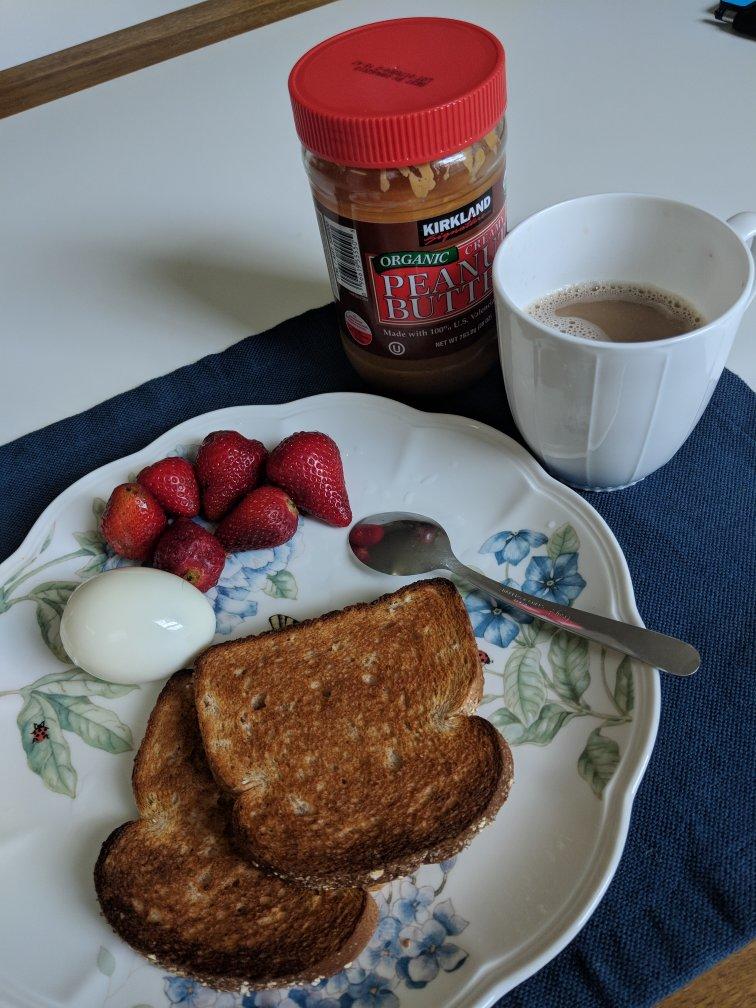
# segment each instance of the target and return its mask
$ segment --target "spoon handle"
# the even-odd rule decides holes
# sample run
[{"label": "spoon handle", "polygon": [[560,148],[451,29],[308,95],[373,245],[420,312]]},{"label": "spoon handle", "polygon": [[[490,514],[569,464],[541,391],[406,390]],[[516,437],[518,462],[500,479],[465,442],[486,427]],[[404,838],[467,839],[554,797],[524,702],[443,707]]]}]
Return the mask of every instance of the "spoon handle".
[{"label": "spoon handle", "polygon": [[447,569],[493,598],[557,627],[616,650],[676,676],[692,675],[700,666],[700,655],[692,646],[675,638],[639,627],[545,600],[502,585],[462,564],[454,558],[447,564]]}]

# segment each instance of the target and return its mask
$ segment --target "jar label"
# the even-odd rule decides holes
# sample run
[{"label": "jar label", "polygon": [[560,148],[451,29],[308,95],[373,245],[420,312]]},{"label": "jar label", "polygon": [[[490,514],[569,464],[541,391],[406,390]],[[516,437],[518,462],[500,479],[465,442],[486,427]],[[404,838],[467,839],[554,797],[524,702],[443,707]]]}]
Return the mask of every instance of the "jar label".
[{"label": "jar label", "polygon": [[428,218],[398,223],[364,222],[344,217],[315,201],[335,299],[338,303],[343,331],[359,348],[380,356],[416,360],[442,356],[469,347],[493,328],[495,319],[492,280],[493,257],[506,232],[505,196],[502,176],[492,186],[465,203]]}]

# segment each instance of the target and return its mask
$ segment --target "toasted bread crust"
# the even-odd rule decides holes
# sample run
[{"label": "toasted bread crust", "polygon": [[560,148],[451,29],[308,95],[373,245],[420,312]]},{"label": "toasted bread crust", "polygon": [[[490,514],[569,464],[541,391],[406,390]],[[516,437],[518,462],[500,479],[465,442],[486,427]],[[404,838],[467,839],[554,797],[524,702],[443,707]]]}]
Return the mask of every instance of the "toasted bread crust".
[{"label": "toasted bread crust", "polygon": [[466,610],[454,586],[445,579],[418,582],[368,604],[360,604],[280,630],[211,647],[196,662],[196,702],[208,762],[219,785],[235,798],[232,817],[235,846],[245,858],[267,871],[318,889],[354,884],[375,887],[427,863],[448,858],[463,848],[495,815],[509,793],[513,776],[511,751],[491,723],[470,715],[481,701],[483,673]]},{"label": "toasted bread crust", "polygon": [[133,786],[141,819],[118,826],[104,842],[94,870],[95,886],[105,919],[133,948],[165,968],[222,989],[247,990],[309,982],[333,974],[359,954],[377,925],[378,907],[366,892],[352,888],[333,893],[316,893],[304,887],[263,874],[234,854],[227,833],[227,813],[204,761],[195,714],[191,673],[181,672],[171,678],[158,699],[134,765]]}]

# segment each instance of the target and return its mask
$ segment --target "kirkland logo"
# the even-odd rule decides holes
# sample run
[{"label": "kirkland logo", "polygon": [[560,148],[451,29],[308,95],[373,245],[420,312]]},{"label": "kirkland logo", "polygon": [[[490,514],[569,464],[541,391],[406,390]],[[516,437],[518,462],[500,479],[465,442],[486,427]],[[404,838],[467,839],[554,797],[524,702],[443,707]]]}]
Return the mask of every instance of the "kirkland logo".
[{"label": "kirkland logo", "polygon": [[418,239],[421,247],[442,242],[456,238],[490,215],[492,207],[492,190],[490,189],[480,197],[450,214],[441,215],[423,220],[418,222]]}]

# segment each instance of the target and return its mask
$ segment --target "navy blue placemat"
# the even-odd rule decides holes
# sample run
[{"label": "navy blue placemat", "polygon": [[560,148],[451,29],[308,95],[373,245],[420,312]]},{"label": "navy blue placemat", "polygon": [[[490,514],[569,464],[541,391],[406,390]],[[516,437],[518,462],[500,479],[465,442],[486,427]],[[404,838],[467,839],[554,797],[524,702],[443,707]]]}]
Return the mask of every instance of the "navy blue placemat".
[{"label": "navy blue placemat", "polygon": [[[645,1008],[744,944],[756,932],[753,769],[756,764],[756,722],[754,718],[754,626],[756,462],[756,396],[735,376],[726,371],[701,422],[670,464],[635,487],[610,494],[583,494],[610,524],[628,559],[640,612],[649,625],[691,641],[703,653],[703,669],[689,681],[662,677],[662,718],[656,747],[636,800],[627,844],[619,869],[596,913],[578,936],[553,962],[498,1002],[502,1008]],[[72,482],[95,467],[139,449],[175,424],[209,410],[238,404],[283,402],[322,392],[366,390],[339,348],[333,308],[327,305],[74,416],[0,447],[0,558],[12,553],[42,509]],[[476,418],[517,437],[498,374],[491,375],[466,392],[412,405]]]}]

